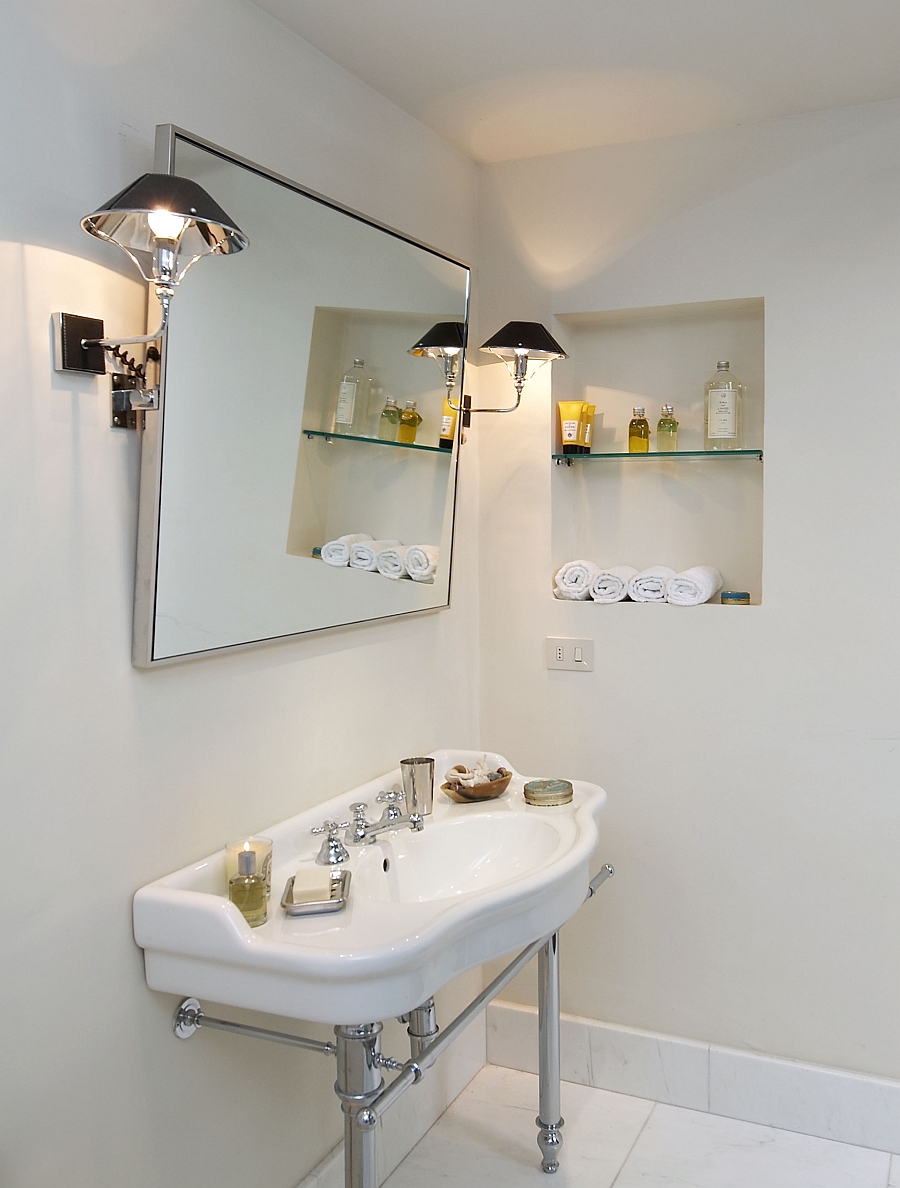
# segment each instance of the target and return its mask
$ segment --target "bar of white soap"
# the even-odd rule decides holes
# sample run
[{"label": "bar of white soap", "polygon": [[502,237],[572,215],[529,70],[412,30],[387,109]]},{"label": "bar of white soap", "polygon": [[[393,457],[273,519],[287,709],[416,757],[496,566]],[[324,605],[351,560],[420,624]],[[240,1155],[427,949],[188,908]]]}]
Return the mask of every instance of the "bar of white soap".
[{"label": "bar of white soap", "polygon": [[292,892],[293,903],[303,903],[329,899],[331,887],[331,870],[326,868],[310,868],[306,867],[298,870],[294,877]]}]

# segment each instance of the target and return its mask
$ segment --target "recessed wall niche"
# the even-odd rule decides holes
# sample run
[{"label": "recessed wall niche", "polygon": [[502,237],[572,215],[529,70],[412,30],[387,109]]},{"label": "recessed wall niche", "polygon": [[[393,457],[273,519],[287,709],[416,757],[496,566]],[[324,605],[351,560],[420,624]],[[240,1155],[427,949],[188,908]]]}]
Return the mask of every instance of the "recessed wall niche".
[{"label": "recessed wall niche", "polygon": [[[759,298],[559,315],[568,332],[569,361],[554,368],[553,400],[585,400],[596,406],[593,454],[623,452],[624,458],[585,457],[553,467],[552,486],[553,563],[556,568],[571,559],[585,558],[606,566],[628,564],[640,569],[663,563],[679,571],[697,564],[713,565],[722,573],[725,589],[750,591],[752,604],[762,599],[762,536],[763,468],[759,456],[730,456],[726,452],[698,457],[627,457],[627,432],[634,405],[644,405],[651,428],[651,451],[655,449],[655,431],[662,404],[673,404],[679,425],[678,453],[704,450],[704,384],[715,372],[717,361],[728,359],[733,373],[745,384],[743,448],[762,452],[764,421],[764,302]],[[554,408],[554,454],[560,451],[558,417]]]}]

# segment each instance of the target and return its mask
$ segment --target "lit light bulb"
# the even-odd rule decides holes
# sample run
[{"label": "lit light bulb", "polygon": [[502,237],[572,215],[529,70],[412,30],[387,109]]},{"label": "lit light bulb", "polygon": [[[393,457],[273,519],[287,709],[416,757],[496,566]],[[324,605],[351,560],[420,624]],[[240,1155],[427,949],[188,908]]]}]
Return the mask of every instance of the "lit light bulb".
[{"label": "lit light bulb", "polygon": [[172,241],[177,240],[183,231],[188,220],[181,216],[164,209],[160,209],[150,212],[147,217],[149,226],[155,237],[159,239]]}]

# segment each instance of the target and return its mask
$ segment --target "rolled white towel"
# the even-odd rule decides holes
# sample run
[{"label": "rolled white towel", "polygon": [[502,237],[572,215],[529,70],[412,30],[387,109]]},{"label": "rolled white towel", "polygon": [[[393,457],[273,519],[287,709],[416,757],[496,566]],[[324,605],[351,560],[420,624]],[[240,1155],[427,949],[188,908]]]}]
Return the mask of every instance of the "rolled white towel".
[{"label": "rolled white towel", "polygon": [[576,560],[565,563],[555,576],[555,585],[554,596],[559,599],[570,600],[589,600],[591,596],[591,586],[596,577],[600,574],[600,567],[591,561],[581,560]]},{"label": "rolled white towel", "polygon": [[406,569],[412,579],[416,581],[425,582],[433,581],[439,558],[439,547],[432,545],[410,545],[406,550],[404,558]]},{"label": "rolled white towel", "polygon": [[718,570],[710,566],[696,566],[675,575],[667,582],[667,601],[675,605],[686,606],[699,605],[708,601],[722,588],[723,580]]},{"label": "rolled white towel", "polygon": [[628,592],[632,600],[639,602],[665,602],[667,595],[667,585],[670,579],[675,577],[676,573],[672,568],[660,565],[650,567],[632,577],[629,583]]},{"label": "rolled white towel", "polygon": [[601,569],[590,585],[590,596],[597,603],[614,603],[624,600],[628,594],[629,583],[637,574],[637,570],[629,566],[617,566],[607,569]]},{"label": "rolled white towel", "polygon": [[347,534],[327,543],[322,546],[321,555],[322,560],[327,564],[337,567],[347,566],[349,563],[351,547],[355,544],[372,540],[371,536],[365,533]]},{"label": "rolled white towel", "polygon": [[392,546],[382,549],[376,553],[375,561],[377,571],[386,577],[397,580],[407,575],[407,568],[404,561],[404,546],[396,547]]},{"label": "rolled white towel", "polygon": [[369,538],[369,540],[355,543],[351,546],[350,551],[349,563],[350,567],[371,571],[375,571],[377,554],[386,549],[403,547],[399,540],[383,540],[375,541]]}]

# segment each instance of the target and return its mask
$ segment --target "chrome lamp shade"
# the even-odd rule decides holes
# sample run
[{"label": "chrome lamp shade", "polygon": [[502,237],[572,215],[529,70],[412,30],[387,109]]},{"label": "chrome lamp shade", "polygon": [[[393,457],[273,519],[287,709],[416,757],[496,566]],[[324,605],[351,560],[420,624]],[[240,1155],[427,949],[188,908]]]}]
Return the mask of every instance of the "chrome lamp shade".
[{"label": "chrome lamp shade", "polygon": [[96,237],[115,244],[127,254],[146,281],[171,289],[178,285],[191,265],[207,254],[234,254],[248,246],[248,239],[236,224],[201,186],[191,180],[167,174],[147,174],[139,178],[82,221],[83,229]]}]

